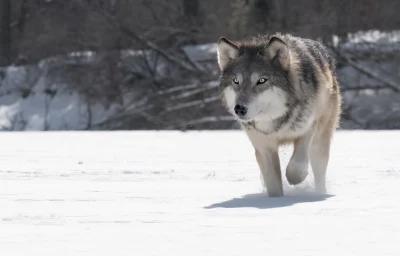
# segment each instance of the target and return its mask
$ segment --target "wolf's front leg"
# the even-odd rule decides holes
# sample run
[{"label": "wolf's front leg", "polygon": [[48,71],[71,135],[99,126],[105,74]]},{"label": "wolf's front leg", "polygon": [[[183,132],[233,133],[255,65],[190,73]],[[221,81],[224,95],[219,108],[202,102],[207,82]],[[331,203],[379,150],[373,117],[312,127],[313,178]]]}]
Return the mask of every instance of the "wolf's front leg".
[{"label": "wolf's front leg", "polygon": [[266,149],[260,150],[256,149],[256,158],[260,168],[262,175],[264,183],[266,186],[268,193],[269,197],[275,197],[282,196],[283,194],[282,182],[280,165],[279,156],[277,150],[270,149]]},{"label": "wolf's front leg", "polygon": [[318,130],[313,138],[311,145],[310,156],[311,160],[311,164],[314,176],[315,186],[316,191],[322,193],[326,193],[326,174],[330,151],[330,145],[333,128],[328,126],[324,129]]},{"label": "wolf's front leg", "polygon": [[288,181],[291,185],[295,185],[301,183],[306,178],[308,174],[309,156],[309,152],[310,144],[312,136],[312,130],[311,130],[303,136],[298,139],[294,142],[294,149],[293,154],[288,164],[286,171],[286,176]]}]

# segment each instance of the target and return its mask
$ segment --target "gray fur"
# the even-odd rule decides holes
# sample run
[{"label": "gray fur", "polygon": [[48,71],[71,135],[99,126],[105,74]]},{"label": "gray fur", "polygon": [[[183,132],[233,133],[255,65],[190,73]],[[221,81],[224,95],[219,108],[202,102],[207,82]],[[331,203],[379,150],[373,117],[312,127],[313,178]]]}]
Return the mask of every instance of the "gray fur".
[{"label": "gray fur", "polygon": [[260,168],[264,182],[270,196],[283,196],[282,180],[278,150],[280,145],[286,143],[293,143],[294,147],[293,153],[286,170],[286,176],[289,183],[294,185],[303,181],[307,177],[309,161],[313,170],[316,189],[321,192],[327,191],[325,181],[331,138],[339,120],[341,99],[335,71],[335,62],[327,48],[317,41],[295,37],[288,35],[275,34],[270,36],[262,36],[239,42],[232,42],[226,39],[221,39],[218,44],[218,61],[221,71],[221,90],[226,107],[241,123],[255,149],[256,158]]},{"label": "gray fur", "polygon": [[[335,75],[335,62],[328,49],[319,42],[288,35],[275,34],[267,36],[261,36],[237,42],[230,42],[238,48],[238,57],[230,61],[225,68],[222,69],[220,84],[222,89],[228,86],[232,86],[232,77],[238,73],[245,74],[245,82],[248,82],[248,77],[251,72],[255,70],[261,72],[269,77],[269,86],[281,88],[286,94],[287,98],[287,111],[280,117],[274,120],[274,130],[275,132],[284,127],[289,127],[293,130],[301,128],[304,122],[308,117],[310,112],[309,105],[321,85],[317,74],[328,70]],[[274,37],[281,39],[288,46],[293,59],[298,61],[299,65],[296,65],[298,75],[299,83],[297,84],[289,78],[287,72],[274,63],[274,60],[265,56],[265,51],[270,41]],[[249,101],[267,87],[255,88],[249,84],[245,84],[239,88],[234,87],[238,97],[238,103],[245,103]],[[298,107],[299,111],[293,111]]]}]

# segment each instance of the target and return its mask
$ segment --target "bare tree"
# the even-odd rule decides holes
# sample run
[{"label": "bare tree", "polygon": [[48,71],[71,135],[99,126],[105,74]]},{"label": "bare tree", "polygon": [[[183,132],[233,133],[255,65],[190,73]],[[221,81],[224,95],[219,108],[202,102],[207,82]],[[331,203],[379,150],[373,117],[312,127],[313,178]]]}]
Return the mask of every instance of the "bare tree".
[{"label": "bare tree", "polygon": [[0,3],[0,66],[6,66],[10,64],[11,62],[11,7],[11,0],[1,0]]},{"label": "bare tree", "polygon": [[200,9],[199,1],[197,0],[182,0],[182,1],[184,16],[190,20],[191,19],[198,17]]}]

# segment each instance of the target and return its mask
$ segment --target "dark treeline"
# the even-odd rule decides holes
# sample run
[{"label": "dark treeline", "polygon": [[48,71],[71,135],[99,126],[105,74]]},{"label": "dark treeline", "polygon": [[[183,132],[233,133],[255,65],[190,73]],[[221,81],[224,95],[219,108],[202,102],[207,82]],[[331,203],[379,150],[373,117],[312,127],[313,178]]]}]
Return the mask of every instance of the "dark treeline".
[{"label": "dark treeline", "polygon": [[[163,48],[173,48],[188,44],[215,41],[221,34],[236,38],[275,31],[289,32],[304,36],[323,39],[335,34],[342,36],[349,32],[371,29],[390,30],[400,28],[400,1],[396,0],[283,0],[202,0],[175,0],[167,1],[144,0],[0,0],[0,66],[15,64],[31,63],[47,57],[70,52],[86,50],[102,51],[146,47],[145,41]],[[141,37],[132,40],[132,32]]]}]

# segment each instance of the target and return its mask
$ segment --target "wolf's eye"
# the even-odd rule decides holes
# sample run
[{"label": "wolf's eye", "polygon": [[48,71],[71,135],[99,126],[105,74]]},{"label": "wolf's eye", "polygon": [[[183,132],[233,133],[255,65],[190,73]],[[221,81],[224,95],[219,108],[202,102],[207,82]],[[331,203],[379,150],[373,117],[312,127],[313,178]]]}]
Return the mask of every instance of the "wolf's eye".
[{"label": "wolf's eye", "polygon": [[239,82],[238,78],[234,77],[232,80],[234,84],[238,85],[239,83]]},{"label": "wolf's eye", "polygon": [[261,78],[257,81],[257,85],[263,84],[268,80],[265,78]]}]

